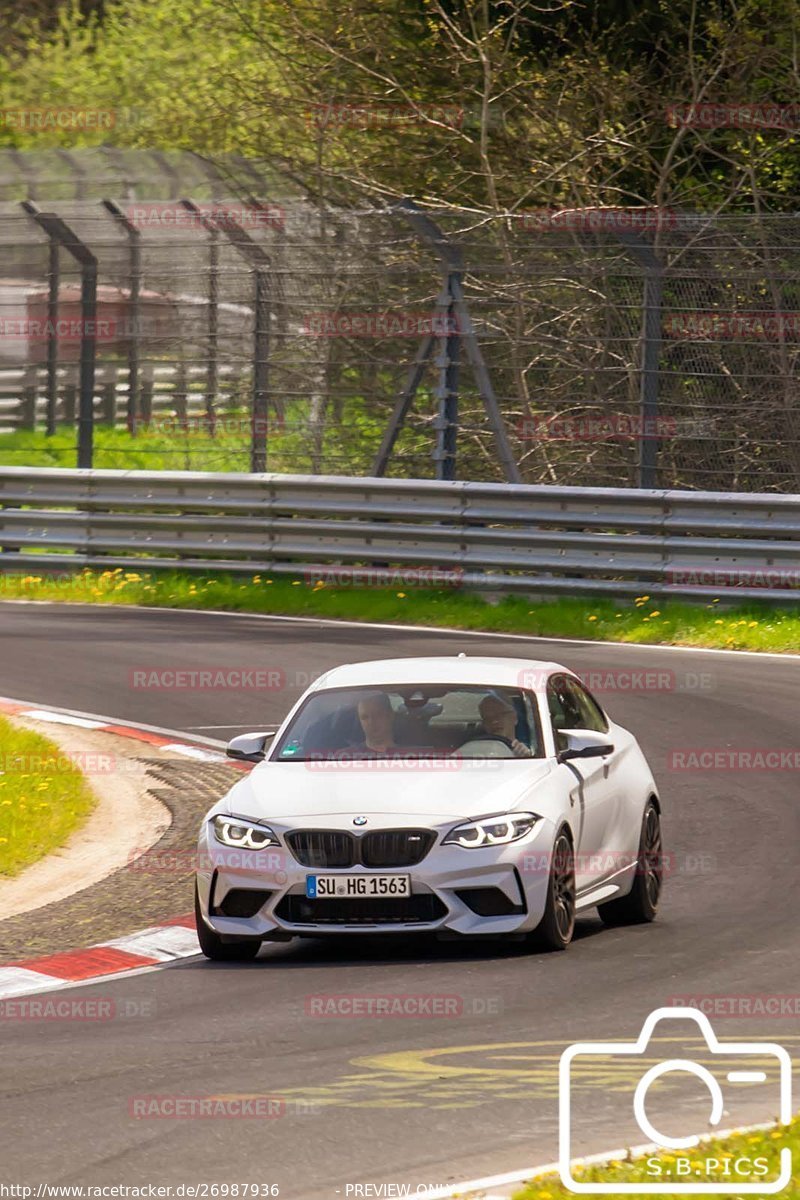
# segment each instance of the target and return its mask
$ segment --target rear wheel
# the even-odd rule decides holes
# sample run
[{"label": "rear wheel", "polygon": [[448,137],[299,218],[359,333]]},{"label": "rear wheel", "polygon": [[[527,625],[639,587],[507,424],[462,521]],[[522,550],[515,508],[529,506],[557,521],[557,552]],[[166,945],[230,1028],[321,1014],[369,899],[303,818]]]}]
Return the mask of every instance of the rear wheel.
[{"label": "rear wheel", "polygon": [[643,816],[636,870],[633,887],[628,895],[598,906],[599,915],[605,924],[610,927],[648,923],[655,919],[663,883],[662,838],[659,812],[654,800],[649,800]]},{"label": "rear wheel", "polygon": [[551,951],[566,949],[573,938],[576,906],[574,851],[566,831],[562,830],[555,841],[549,877],[546,908],[541,922],[531,936],[531,942],[534,948]]},{"label": "rear wheel", "polygon": [[261,948],[261,938],[243,938],[235,942],[224,942],[220,936],[206,924],[201,912],[197,887],[195,887],[195,918],[198,939],[202,953],[210,960],[230,962],[249,961],[255,958]]}]

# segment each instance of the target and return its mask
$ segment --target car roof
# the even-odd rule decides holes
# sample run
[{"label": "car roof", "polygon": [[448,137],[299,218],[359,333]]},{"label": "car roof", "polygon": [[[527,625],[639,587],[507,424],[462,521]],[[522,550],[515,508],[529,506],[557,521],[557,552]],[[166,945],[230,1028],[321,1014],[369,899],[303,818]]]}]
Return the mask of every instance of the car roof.
[{"label": "car roof", "polygon": [[515,687],[536,691],[544,690],[547,678],[551,673],[569,670],[557,663],[531,659],[461,655],[373,660],[339,666],[319,677],[313,686],[313,690],[364,686],[377,687],[398,684],[462,684]]}]

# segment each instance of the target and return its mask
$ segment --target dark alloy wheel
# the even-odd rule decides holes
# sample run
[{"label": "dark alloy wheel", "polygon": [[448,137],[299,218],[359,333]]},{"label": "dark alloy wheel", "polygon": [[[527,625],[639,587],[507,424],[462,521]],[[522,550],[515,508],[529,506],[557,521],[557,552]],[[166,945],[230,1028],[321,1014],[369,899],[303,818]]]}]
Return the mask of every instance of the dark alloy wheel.
[{"label": "dark alloy wheel", "polygon": [[554,846],[549,878],[547,901],[544,916],[530,938],[534,948],[546,950],[565,950],[571,941],[574,933],[576,904],[574,851],[568,835],[564,829],[557,836]]},{"label": "dark alloy wheel", "polygon": [[632,889],[628,895],[598,906],[599,915],[606,925],[612,927],[653,922],[656,916],[663,885],[663,848],[660,815],[655,801],[651,799],[646,806],[642,822],[636,872]]},{"label": "dark alloy wheel", "polygon": [[195,918],[198,939],[202,953],[212,961],[235,962],[249,961],[255,958],[261,948],[261,938],[245,938],[232,942],[224,942],[220,936],[206,924],[201,912],[197,887],[195,887]]}]

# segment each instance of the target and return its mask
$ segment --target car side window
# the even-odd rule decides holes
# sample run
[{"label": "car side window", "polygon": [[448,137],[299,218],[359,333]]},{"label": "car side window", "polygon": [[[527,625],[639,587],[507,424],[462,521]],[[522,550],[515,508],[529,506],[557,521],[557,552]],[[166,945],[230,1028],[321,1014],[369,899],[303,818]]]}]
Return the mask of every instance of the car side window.
[{"label": "car side window", "polygon": [[595,699],[581,683],[571,678],[564,678],[565,685],[573,697],[575,705],[580,713],[580,727],[589,730],[605,733],[609,730],[608,721],[602,709]]},{"label": "car side window", "polygon": [[582,728],[583,715],[575,697],[568,688],[568,680],[564,675],[552,676],[547,685],[547,701],[557,749],[565,748],[566,743],[560,731],[566,729]]}]

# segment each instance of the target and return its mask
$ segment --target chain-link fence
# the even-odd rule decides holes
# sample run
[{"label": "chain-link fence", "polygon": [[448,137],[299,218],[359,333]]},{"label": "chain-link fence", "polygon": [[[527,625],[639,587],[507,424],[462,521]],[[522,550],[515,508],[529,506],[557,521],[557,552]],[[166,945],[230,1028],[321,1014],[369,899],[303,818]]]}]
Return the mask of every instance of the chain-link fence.
[{"label": "chain-link fence", "polygon": [[[303,201],[263,202],[216,197],[196,200],[63,200],[24,207],[11,199],[0,204],[0,463],[76,465],[77,428],[94,412],[94,466],[451,477],[598,486],[648,486],[758,491],[800,491],[800,217],[702,216],[652,210],[528,211],[491,218],[457,211],[420,213],[408,205],[360,212],[325,211]],[[97,259],[94,325],[85,304],[85,277],[70,237]],[[60,218],[57,237],[43,213]]]}]

